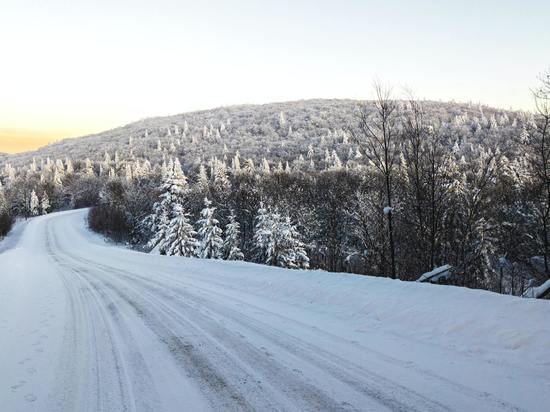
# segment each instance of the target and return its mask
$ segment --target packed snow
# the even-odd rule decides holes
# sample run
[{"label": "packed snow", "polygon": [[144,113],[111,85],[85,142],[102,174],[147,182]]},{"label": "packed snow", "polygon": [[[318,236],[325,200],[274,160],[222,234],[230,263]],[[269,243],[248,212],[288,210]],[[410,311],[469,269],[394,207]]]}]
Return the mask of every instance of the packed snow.
[{"label": "packed snow", "polygon": [[85,228],[86,209],[37,217],[16,226],[14,233],[0,243],[0,411],[245,410],[478,410],[489,411],[516,410],[546,411],[550,401],[550,302],[506,296],[483,291],[346,274],[276,268],[241,262],[143,254],[111,245]]}]

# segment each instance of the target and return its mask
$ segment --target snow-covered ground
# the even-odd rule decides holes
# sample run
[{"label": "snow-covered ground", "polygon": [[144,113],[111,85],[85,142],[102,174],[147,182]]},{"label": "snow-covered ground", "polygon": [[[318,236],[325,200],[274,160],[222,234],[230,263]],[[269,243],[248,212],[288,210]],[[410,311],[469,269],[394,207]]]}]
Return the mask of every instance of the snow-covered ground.
[{"label": "snow-covered ground", "polygon": [[458,410],[462,411],[547,410],[550,403],[550,303],[464,289],[316,271],[291,271],[246,263],[152,256],[110,246],[85,228],[85,211],[72,211],[31,219],[0,253],[0,411],[80,411],[319,410]]}]

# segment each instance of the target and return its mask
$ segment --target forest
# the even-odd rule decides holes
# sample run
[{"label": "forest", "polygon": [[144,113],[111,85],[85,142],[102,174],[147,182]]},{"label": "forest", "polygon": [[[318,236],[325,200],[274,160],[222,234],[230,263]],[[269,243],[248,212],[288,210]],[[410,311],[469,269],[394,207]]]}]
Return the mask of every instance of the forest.
[{"label": "forest", "polygon": [[549,279],[550,168],[550,72],[542,76],[534,91],[534,112],[505,111],[472,104],[443,103],[395,98],[389,86],[375,85],[376,99],[369,102],[318,100],[255,106],[238,106],[161,118],[147,119],[105,133],[50,145],[36,152],[0,157],[0,237],[8,232],[16,217],[26,218],[69,208],[90,207],[89,226],[94,230],[139,250],[160,254],[249,261],[290,268],[306,268],[412,280],[437,267],[449,265],[453,268],[440,282],[520,296]]}]

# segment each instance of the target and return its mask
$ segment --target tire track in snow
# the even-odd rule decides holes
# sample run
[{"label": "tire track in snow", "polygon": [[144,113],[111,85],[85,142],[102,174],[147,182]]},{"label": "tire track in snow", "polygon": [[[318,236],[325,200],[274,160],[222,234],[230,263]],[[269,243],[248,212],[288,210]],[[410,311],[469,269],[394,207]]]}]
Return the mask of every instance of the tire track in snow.
[{"label": "tire track in snow", "polygon": [[[131,339],[128,328],[120,319],[117,306],[105,296],[100,296],[78,271],[61,261],[55,247],[57,246],[48,220],[46,228],[47,249],[60,270],[60,276],[64,284],[69,303],[71,324],[67,327],[64,347],[69,350],[61,361],[60,366],[63,371],[59,376],[66,377],[65,381],[59,383],[63,394],[69,392],[68,396],[57,402],[56,409],[62,410],[119,411],[149,411],[158,410],[158,396],[140,380],[135,379],[141,376],[150,377],[141,355]],[[124,353],[133,353],[131,368],[137,371],[130,377]],[[139,397],[134,396],[134,391],[140,393]],[[82,371],[86,371],[86,376],[81,376]]]},{"label": "tire track in snow", "polygon": [[[382,377],[363,370],[358,371],[357,366],[331,354],[288,335],[279,335],[275,332],[266,332],[273,328],[264,322],[258,325],[257,321],[233,310],[226,306],[221,306],[213,301],[206,301],[196,296],[180,290],[181,296],[167,295],[162,289],[167,289],[164,284],[104,265],[94,264],[114,281],[118,281],[120,277],[126,278],[126,282],[119,285],[109,284],[111,288],[119,293],[122,287],[127,287],[130,283],[134,289],[137,281],[141,281],[143,288],[137,294],[147,294],[152,301],[148,306],[164,306],[166,310],[171,312],[171,316],[180,317],[182,313],[192,313],[193,319],[200,319],[200,326],[210,325],[208,333],[225,346],[229,346],[228,350],[243,358],[245,363],[257,367],[263,364],[266,371],[263,376],[274,378],[275,384],[282,382],[293,382],[291,388],[299,388],[304,386],[304,377],[296,374],[291,364],[284,367],[286,373],[275,373],[275,368],[279,366],[276,359],[265,358],[266,351],[251,346],[238,335],[231,333],[225,327],[221,327],[218,323],[212,324],[212,318],[197,311],[196,307],[183,302],[193,301],[203,308],[218,308],[216,315],[238,323],[245,334],[252,333],[263,338],[266,345],[277,345],[279,350],[284,350],[295,362],[302,363],[306,369],[313,369],[312,373],[333,380],[335,385],[349,391],[349,386],[364,396],[357,405],[361,406],[363,402],[374,401],[381,407],[399,411],[424,410],[450,410],[447,406],[432,401],[406,388],[389,381]],[[315,405],[311,410],[326,409],[354,409],[353,405],[332,401],[333,405],[329,408],[325,405]],[[306,396],[304,387],[294,395],[294,402],[299,402],[304,399],[314,399],[320,395]],[[152,294],[150,290],[156,290],[162,299]],[[235,316],[231,318],[226,314],[232,312]],[[179,305],[181,310],[173,311]],[[94,262],[86,261],[87,266]],[[288,396],[289,388],[284,391]],[[238,320],[242,316],[246,321]],[[167,299],[171,305],[165,304]],[[355,371],[355,375],[348,372]],[[242,349],[246,344],[246,350]],[[405,404],[400,400],[406,400]],[[76,260],[82,259],[72,257]],[[255,357],[250,356],[254,353]]]},{"label": "tire track in snow", "polygon": [[[177,361],[182,362],[182,367],[191,370],[192,375],[208,387],[210,396],[214,393],[218,398],[223,395],[222,399],[213,399],[213,409],[250,410],[280,410],[280,401],[287,409],[306,410],[354,410],[349,406],[340,404],[312,385],[306,383],[287,372],[278,371],[272,360],[265,361],[265,354],[257,351],[256,357],[248,362],[237,362],[239,353],[228,351],[225,344],[229,336],[212,336],[203,327],[174,311],[156,297],[130,286],[125,283],[116,285],[105,279],[98,280],[98,272],[94,272],[95,279],[119,295],[135,308],[136,312],[140,314],[170,349]],[[284,392],[287,396],[291,393],[293,402],[274,396],[255,376],[259,365],[269,368],[260,378],[264,380],[269,378],[278,385],[286,384]],[[240,352],[249,354],[253,348],[242,348],[244,342],[240,341]],[[222,370],[209,361],[208,356],[216,359],[215,365],[227,365]],[[246,388],[236,387],[230,382],[240,382]],[[113,271],[109,270],[103,274],[114,275]],[[231,393],[223,394],[226,389],[231,388]],[[185,332],[177,333],[178,329]],[[211,321],[204,319],[205,323]]]}]

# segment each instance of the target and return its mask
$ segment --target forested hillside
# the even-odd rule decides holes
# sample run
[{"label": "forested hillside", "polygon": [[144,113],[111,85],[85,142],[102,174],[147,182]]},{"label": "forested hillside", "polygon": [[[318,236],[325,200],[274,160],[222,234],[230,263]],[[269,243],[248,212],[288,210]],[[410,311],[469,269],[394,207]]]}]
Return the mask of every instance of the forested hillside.
[{"label": "forested hillside", "polygon": [[[75,161],[87,158],[95,162],[104,160],[106,151],[113,159],[116,151],[120,159],[136,158],[147,159],[153,164],[161,163],[168,156],[179,156],[184,169],[195,167],[202,161],[206,161],[215,156],[221,159],[225,155],[231,158],[237,150],[244,159],[251,158],[258,164],[264,157],[272,164],[296,161],[301,153],[306,158],[316,160],[315,168],[322,171],[325,167],[326,152],[335,150],[342,162],[354,157],[357,146],[350,141],[350,134],[345,132],[356,122],[356,115],[365,102],[350,100],[306,100],[296,102],[235,106],[169,116],[146,119],[94,135],[60,141],[33,152],[11,155],[8,160],[14,166],[26,166],[35,158],[64,159],[68,157]],[[477,104],[467,104],[432,102],[422,102],[427,117],[452,123],[461,133],[455,137],[459,144],[480,143],[490,146],[493,140],[506,141],[530,118],[528,114],[495,109]],[[455,144],[456,140],[448,138],[449,149]],[[407,106],[407,101],[400,101],[402,108]],[[365,103],[372,108],[374,101]],[[351,157],[350,149],[355,152]]]},{"label": "forested hillside", "polygon": [[[394,100],[380,87],[377,101],[315,100],[252,106],[237,106],[144,120],[96,135],[62,141],[34,152],[9,156],[2,166],[0,206],[4,215],[35,215],[56,209],[91,206],[90,225],[94,229],[139,248],[160,253],[209,258],[242,259],[291,268],[312,268],[396,277],[407,281],[446,263],[454,268],[444,282],[518,295],[548,279],[548,238],[550,177],[546,172],[548,149],[540,143],[548,140],[549,111],[515,112],[468,104]],[[548,93],[548,84],[543,82],[540,93]]]}]

